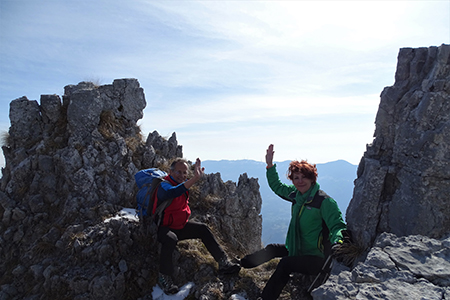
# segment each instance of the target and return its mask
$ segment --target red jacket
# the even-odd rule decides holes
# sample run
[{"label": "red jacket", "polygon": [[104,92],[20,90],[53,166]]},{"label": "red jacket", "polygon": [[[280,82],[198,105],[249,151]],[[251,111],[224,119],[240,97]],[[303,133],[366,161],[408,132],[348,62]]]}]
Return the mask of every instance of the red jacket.
[{"label": "red jacket", "polygon": [[[190,208],[188,204],[189,200],[189,191],[186,191],[181,195],[173,199],[171,204],[165,209],[163,215],[163,219],[160,226],[165,226],[174,229],[182,229],[188,221],[191,214]],[[169,175],[164,179],[174,186],[178,185]],[[155,205],[157,202],[155,200]],[[156,209],[156,206],[153,208]]]}]

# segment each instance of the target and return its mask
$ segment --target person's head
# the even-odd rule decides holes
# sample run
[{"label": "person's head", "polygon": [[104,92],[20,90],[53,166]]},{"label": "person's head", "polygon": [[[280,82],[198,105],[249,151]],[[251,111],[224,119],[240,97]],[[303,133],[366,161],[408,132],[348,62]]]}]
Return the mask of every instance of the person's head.
[{"label": "person's head", "polygon": [[311,164],[304,160],[300,161],[292,161],[289,166],[288,170],[288,174],[287,176],[292,182],[297,189],[299,191],[303,194],[308,191],[311,186],[316,183],[317,177],[318,175],[316,165]]},{"label": "person's head", "polygon": [[171,163],[170,168],[169,175],[170,175],[179,183],[181,183],[187,180],[188,174],[189,174],[188,161],[182,158],[177,158]]}]

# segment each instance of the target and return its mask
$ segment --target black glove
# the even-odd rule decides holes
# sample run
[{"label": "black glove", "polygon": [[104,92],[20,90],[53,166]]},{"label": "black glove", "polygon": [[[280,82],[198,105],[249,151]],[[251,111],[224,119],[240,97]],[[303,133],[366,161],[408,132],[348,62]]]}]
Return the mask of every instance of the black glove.
[{"label": "black glove", "polygon": [[331,255],[333,258],[337,258],[335,257],[339,256],[342,245],[342,243],[341,243],[337,242],[339,243],[334,243],[332,247],[331,248]]}]

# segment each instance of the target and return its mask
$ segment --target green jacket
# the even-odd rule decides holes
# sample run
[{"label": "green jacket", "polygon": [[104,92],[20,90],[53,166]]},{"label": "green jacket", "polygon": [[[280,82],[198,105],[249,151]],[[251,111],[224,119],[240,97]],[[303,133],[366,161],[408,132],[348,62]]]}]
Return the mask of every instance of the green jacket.
[{"label": "green jacket", "polygon": [[288,185],[281,182],[276,169],[276,165],[267,169],[266,173],[269,186],[277,195],[288,200],[290,193],[295,195],[291,210],[291,219],[286,239],[285,245],[289,252],[289,256],[310,255],[324,257],[322,240],[323,220],[329,229],[329,239],[331,243],[342,242],[343,238],[341,231],[346,229],[346,225],[342,218],[342,214],[335,200],[329,197],[325,198],[319,208],[314,208],[307,205],[313,200],[315,194],[319,191],[320,185],[317,183],[313,184],[309,190],[303,195],[296,189],[294,185]]}]

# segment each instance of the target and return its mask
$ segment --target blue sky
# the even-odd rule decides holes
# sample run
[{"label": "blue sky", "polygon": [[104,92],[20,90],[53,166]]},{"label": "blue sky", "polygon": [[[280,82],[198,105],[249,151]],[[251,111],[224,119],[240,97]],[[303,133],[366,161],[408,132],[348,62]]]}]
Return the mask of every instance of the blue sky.
[{"label": "blue sky", "polygon": [[[343,159],[357,165],[371,139],[382,88],[393,85],[399,48],[439,46],[450,41],[450,1],[195,1],[41,0],[0,0],[0,132],[6,132],[9,127],[9,102],[22,96],[39,101],[41,94],[63,94],[64,86],[87,80],[109,85],[116,78],[137,78],[144,89],[147,103],[143,119],[139,121],[145,137],[154,130],[167,137],[176,131],[179,144],[183,145],[184,156],[190,160],[251,159],[263,161],[267,144],[275,144],[275,160],[306,159],[314,164]],[[0,165],[5,165],[1,156]]]}]

